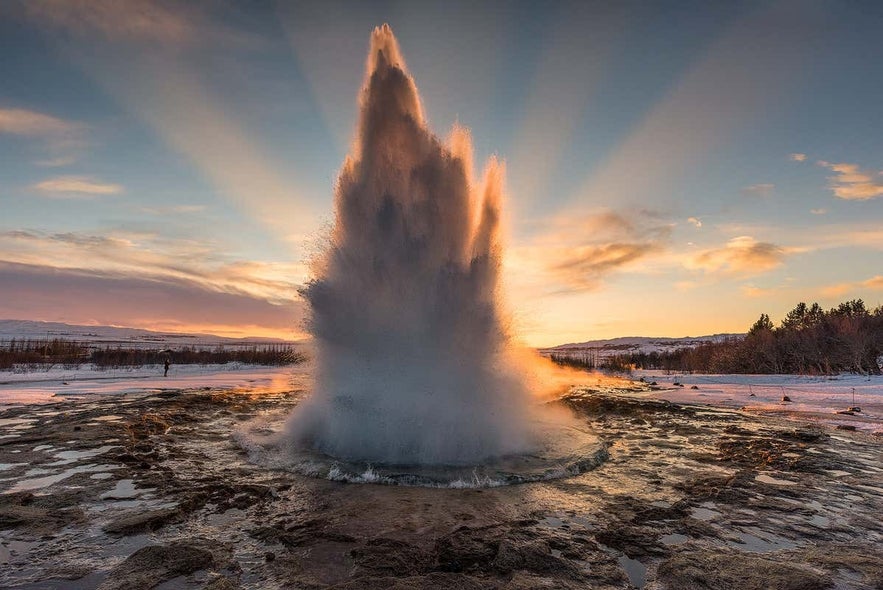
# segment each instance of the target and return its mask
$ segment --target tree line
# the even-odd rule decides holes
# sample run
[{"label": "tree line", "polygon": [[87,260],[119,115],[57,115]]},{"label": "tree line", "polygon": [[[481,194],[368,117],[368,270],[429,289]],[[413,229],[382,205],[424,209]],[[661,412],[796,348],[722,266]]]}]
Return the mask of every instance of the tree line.
[{"label": "tree line", "polygon": [[594,358],[552,359],[565,364],[587,368],[600,368],[620,371],[635,368],[682,372],[760,374],[809,374],[828,375],[846,372],[865,374],[880,374],[883,360],[883,305],[870,311],[860,298],[842,303],[826,311],[815,302],[811,305],[801,302],[776,326],[767,314],[762,314],[744,336],[663,352],[617,354],[598,360]]},{"label": "tree line", "polygon": [[220,345],[215,347],[199,347],[187,346],[169,350],[115,346],[98,347],[88,343],[61,339],[44,340],[26,339],[13,339],[7,342],[0,342],[0,370],[22,369],[46,369],[56,365],[68,369],[74,369],[89,363],[97,370],[127,367],[135,368],[150,365],[161,365],[168,360],[172,364],[224,364],[232,362],[260,365],[285,365],[303,362],[307,358],[290,344],[268,344],[229,348]]}]

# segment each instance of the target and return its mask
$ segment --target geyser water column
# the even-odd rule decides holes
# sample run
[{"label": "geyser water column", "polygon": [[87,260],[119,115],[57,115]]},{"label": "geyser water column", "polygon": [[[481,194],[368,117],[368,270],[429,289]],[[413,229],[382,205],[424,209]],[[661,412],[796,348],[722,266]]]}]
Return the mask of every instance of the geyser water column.
[{"label": "geyser water column", "polygon": [[325,252],[314,262],[314,278],[302,292],[311,309],[309,328],[315,340],[317,372],[313,394],[292,415],[287,430],[294,444],[347,460],[391,464],[464,465],[527,450],[533,445],[529,424],[529,398],[523,381],[510,355],[510,335],[499,305],[500,244],[498,240],[504,167],[491,158],[480,183],[473,180],[471,142],[467,131],[456,126],[445,144],[428,130],[415,84],[409,75],[390,26],[383,25],[372,32],[365,79],[360,98],[360,117],[351,155],[346,158],[336,186],[335,223]]}]

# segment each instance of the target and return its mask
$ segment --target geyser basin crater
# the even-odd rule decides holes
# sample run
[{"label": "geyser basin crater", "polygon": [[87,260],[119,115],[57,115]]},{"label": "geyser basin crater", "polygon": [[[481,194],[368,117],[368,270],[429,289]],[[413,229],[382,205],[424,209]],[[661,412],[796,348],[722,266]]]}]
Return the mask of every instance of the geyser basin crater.
[{"label": "geyser basin crater", "polygon": [[237,434],[238,442],[247,452],[251,462],[273,469],[285,470],[308,476],[349,483],[364,483],[390,485],[453,488],[468,488],[491,487],[545,481],[575,476],[599,467],[608,457],[607,446],[584,425],[552,419],[546,421],[538,420],[530,424],[537,435],[535,451],[488,458],[479,463],[458,465],[392,464],[354,460],[344,460],[295,444],[277,431],[281,423],[255,422]]},{"label": "geyser basin crater", "polygon": [[[581,470],[597,460],[600,449],[592,442],[592,452],[585,451],[590,435],[570,427],[549,429],[530,394],[500,297],[501,244],[499,239],[504,172],[502,163],[491,157],[480,180],[474,177],[471,140],[467,131],[456,125],[446,142],[436,137],[426,124],[419,95],[390,28],[386,24],[373,30],[360,101],[360,114],[354,145],[340,172],[335,193],[335,222],[324,252],[312,262],[313,278],[301,292],[310,309],[308,328],[315,342],[315,384],[311,395],[298,406],[287,423],[285,445],[297,470],[348,481],[381,480],[432,483],[462,481],[528,481]],[[406,473],[393,466],[409,466]]]}]

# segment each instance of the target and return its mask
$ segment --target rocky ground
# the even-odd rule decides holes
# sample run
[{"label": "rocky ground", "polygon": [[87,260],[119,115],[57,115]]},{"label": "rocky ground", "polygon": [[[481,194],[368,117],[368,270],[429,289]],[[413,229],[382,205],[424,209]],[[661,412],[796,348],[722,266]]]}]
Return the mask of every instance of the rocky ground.
[{"label": "rocky ground", "polygon": [[883,588],[883,441],[879,437],[727,411],[643,399],[627,391],[599,392],[575,389],[563,399],[608,445],[609,459],[595,470],[569,479],[496,488],[458,490],[346,484],[270,470],[251,463],[230,434],[250,421],[284,416],[297,403],[301,392],[264,395],[212,390],[169,391],[157,394],[6,409],[0,416],[0,588],[118,589],[427,588],[447,589],[518,588],[776,589]]}]

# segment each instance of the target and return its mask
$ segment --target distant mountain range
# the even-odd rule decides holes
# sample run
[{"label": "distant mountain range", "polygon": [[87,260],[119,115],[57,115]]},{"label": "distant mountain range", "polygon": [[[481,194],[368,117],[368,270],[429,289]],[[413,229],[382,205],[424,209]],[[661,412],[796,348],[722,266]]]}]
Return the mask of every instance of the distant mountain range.
[{"label": "distant mountain range", "polygon": [[666,337],[623,337],[604,340],[595,340],[578,343],[563,344],[553,347],[540,349],[540,353],[545,355],[558,354],[573,356],[596,355],[601,358],[617,354],[663,352],[675,350],[681,348],[693,347],[713,342],[720,342],[727,339],[744,336],[744,334],[717,334],[704,336],[672,338]]},{"label": "distant mountain range", "polygon": [[73,325],[64,323],[23,320],[0,320],[0,342],[16,339],[59,339],[83,341],[94,343],[121,344],[136,345],[144,347],[150,346],[175,345],[179,346],[219,344],[228,345],[241,345],[261,343],[282,343],[287,341],[281,339],[256,337],[242,338],[232,338],[209,334],[191,334],[155,331],[126,327]]},{"label": "distant mountain range", "polygon": [[[259,343],[282,343],[287,341],[280,339],[255,337],[243,338],[232,338],[209,334],[194,334],[152,331],[144,329],[107,326],[83,325],[25,320],[0,320],[0,343],[14,339],[65,339],[96,343],[137,345],[143,347],[166,346],[209,345],[213,344],[232,345],[243,345]],[[625,337],[564,344],[538,350],[543,355],[558,354],[583,356],[591,353],[601,358],[617,354],[644,352],[663,352],[743,336],[743,334],[716,334],[704,336],[675,338],[659,337]]]}]

